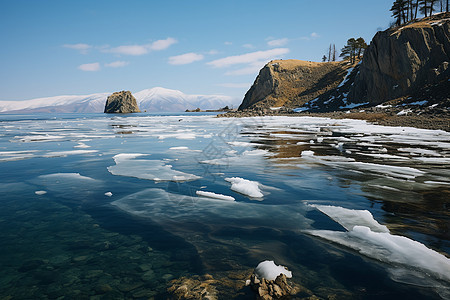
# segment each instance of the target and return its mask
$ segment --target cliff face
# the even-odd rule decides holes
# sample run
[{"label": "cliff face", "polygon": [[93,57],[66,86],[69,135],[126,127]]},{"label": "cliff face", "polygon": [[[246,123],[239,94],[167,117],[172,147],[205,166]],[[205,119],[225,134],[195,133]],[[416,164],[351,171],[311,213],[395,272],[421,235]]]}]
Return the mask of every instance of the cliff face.
[{"label": "cliff face", "polygon": [[131,113],[140,112],[140,111],[135,98],[130,91],[122,91],[120,92],[114,92],[112,95],[108,96],[105,107],[104,113]]},{"label": "cliff face", "polygon": [[389,100],[413,94],[426,85],[437,83],[449,77],[450,47],[450,13],[443,13],[397,28],[390,29],[376,34],[365,53],[353,86],[348,96],[349,101],[355,103],[368,102],[373,105],[379,104]]},{"label": "cliff face", "polygon": [[238,110],[276,107],[284,106],[290,108],[298,107],[336,87],[344,77],[348,68],[346,64],[338,62],[317,63],[291,59],[293,60],[278,60],[272,61],[265,65],[261,70],[253,85],[246,94]]}]

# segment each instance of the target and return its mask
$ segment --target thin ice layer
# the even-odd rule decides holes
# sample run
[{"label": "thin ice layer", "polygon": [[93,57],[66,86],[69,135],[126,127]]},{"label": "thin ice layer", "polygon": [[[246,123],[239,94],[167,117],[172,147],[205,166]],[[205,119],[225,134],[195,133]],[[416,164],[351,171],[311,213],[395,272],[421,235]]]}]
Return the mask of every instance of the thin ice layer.
[{"label": "thin ice layer", "polygon": [[175,170],[173,170],[171,165],[166,165],[162,160],[154,160],[136,159],[137,157],[144,156],[146,154],[133,153],[125,153],[114,156],[113,158],[116,164],[107,168],[110,173],[114,175],[124,176],[157,181],[187,181],[196,180],[202,177]]},{"label": "thin ice layer", "polygon": [[348,231],[352,230],[354,226],[365,226],[369,228],[375,232],[389,232],[389,229],[385,226],[380,224],[375,220],[370,212],[366,210],[359,210],[347,209],[342,207],[323,205],[309,205],[319,210],[344,227]]}]

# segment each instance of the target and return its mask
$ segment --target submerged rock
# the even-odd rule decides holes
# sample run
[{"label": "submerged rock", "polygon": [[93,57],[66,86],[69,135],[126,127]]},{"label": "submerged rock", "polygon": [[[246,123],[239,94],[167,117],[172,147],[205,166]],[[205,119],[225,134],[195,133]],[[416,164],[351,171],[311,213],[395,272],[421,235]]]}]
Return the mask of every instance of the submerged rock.
[{"label": "submerged rock", "polygon": [[213,300],[218,299],[217,295],[217,291],[214,285],[218,282],[210,275],[201,276],[194,276],[190,278],[183,277],[179,279],[172,281],[170,286],[167,291],[172,295],[171,299],[206,299]]},{"label": "submerged rock", "polygon": [[257,299],[271,300],[272,299],[279,299],[293,295],[297,294],[299,291],[295,286],[291,285],[287,282],[287,278],[285,274],[281,274],[277,276],[275,280],[268,280],[264,278],[259,279],[255,274],[252,274],[250,281],[250,285],[256,294]]},{"label": "submerged rock", "polygon": [[105,106],[104,113],[133,113],[140,112],[137,102],[135,98],[130,91],[122,91],[120,92],[114,92],[112,95],[108,96]]}]

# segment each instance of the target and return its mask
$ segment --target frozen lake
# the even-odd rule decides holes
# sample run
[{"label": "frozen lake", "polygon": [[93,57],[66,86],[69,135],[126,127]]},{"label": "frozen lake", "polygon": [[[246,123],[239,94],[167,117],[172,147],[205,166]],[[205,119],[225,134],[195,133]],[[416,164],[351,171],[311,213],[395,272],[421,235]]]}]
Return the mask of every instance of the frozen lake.
[{"label": "frozen lake", "polygon": [[450,299],[450,132],[371,125],[363,121],[305,117],[220,118],[207,114],[149,115],[62,114],[58,115],[0,115],[0,298],[90,298],[166,298],[166,289],[178,278],[209,274],[215,279],[220,299],[252,299],[249,288],[244,287],[245,280],[260,261],[272,260],[289,268],[293,275],[291,280],[304,288],[301,297],[336,297],[342,299]]}]

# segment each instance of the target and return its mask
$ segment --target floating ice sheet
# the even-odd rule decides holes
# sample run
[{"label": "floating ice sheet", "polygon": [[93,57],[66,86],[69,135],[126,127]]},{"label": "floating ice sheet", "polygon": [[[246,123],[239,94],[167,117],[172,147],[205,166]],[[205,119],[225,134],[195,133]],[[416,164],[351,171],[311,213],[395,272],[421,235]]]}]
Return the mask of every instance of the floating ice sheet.
[{"label": "floating ice sheet", "polygon": [[390,232],[386,226],[380,224],[375,220],[370,212],[366,210],[360,210],[348,209],[341,207],[336,206],[320,205],[311,204],[310,206],[315,208],[319,210],[323,213],[327,215],[346,229],[350,231],[355,226],[365,226],[369,228],[375,232]]},{"label": "floating ice sheet", "polygon": [[368,211],[362,211],[356,210],[350,213],[350,210],[338,207],[326,206],[317,206],[316,207],[336,221],[349,231],[343,232],[324,230],[307,230],[308,233],[345,246],[353,249],[366,256],[391,264],[399,264],[407,268],[418,269],[433,275],[435,277],[442,280],[450,281],[450,259],[418,242],[405,237],[391,234],[381,225],[376,222]]},{"label": "floating ice sheet", "polygon": [[164,161],[158,160],[136,159],[137,157],[144,156],[146,154],[132,153],[123,153],[114,156],[113,158],[116,164],[107,168],[110,173],[114,175],[124,176],[157,181],[187,181],[196,180],[202,177],[172,169],[172,165],[167,165]]},{"label": "floating ice sheet", "polygon": [[212,192],[202,191],[196,191],[196,193],[198,196],[202,196],[204,197],[216,199],[223,200],[231,201],[235,201],[235,199],[234,197],[221,194],[217,194]]},{"label": "floating ice sheet", "polygon": [[113,202],[113,205],[130,214],[150,218],[164,226],[165,225],[172,222],[178,222],[181,224],[187,224],[192,221],[205,224],[222,224],[228,226],[232,224],[239,224],[238,226],[243,228],[249,226],[253,228],[257,226],[295,230],[309,228],[312,221],[304,217],[305,211],[305,207],[300,205],[263,205],[258,202],[218,201],[213,201],[209,198],[195,195],[185,195],[171,192],[161,189],[157,189],[151,188],[124,197]]},{"label": "floating ice sheet", "polygon": [[62,157],[70,155],[77,155],[86,154],[90,154],[98,152],[98,150],[71,150],[67,151],[61,151],[49,152],[43,155],[45,157]]}]

